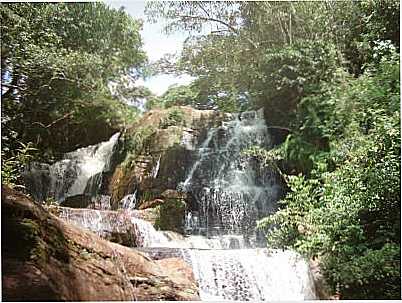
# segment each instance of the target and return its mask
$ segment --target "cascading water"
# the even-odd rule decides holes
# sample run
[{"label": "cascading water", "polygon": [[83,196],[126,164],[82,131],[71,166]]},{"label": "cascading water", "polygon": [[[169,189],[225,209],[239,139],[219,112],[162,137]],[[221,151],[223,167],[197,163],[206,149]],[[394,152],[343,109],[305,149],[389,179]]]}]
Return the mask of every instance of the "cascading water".
[{"label": "cascading water", "polygon": [[[185,237],[174,233],[156,231],[152,224],[141,219],[136,207],[137,201],[140,197],[136,191],[124,197],[119,204],[124,208],[117,211],[110,211],[110,197],[97,194],[95,188],[99,187],[101,174],[109,169],[111,159],[119,134],[115,134],[109,141],[75,151],[66,155],[64,159],[51,166],[38,166],[31,169],[30,176],[33,180],[35,192],[54,197],[60,202],[68,197],[88,192],[92,199],[89,206],[96,209],[83,209],[61,208],[60,217],[74,224],[92,231],[105,238],[128,246],[140,248],[151,256],[166,255],[184,258],[192,267],[199,286],[201,300],[299,300],[316,298],[314,286],[307,262],[294,252],[257,248],[266,245],[265,240],[258,235],[255,230],[257,220],[275,211],[276,203],[282,191],[277,177],[273,171],[260,165],[257,160],[242,154],[245,149],[255,146],[271,148],[270,137],[261,110],[232,115],[232,120],[225,122],[219,127],[210,129],[198,148],[187,138],[182,138],[183,144],[195,152],[196,159],[178,189],[187,193],[191,200],[184,221]],[[149,177],[157,178],[159,174],[161,155],[151,171]],[[44,177],[49,181],[50,187],[45,186]]]},{"label": "cascading water", "polygon": [[191,210],[186,216],[186,230],[192,234],[197,233],[209,236],[229,233],[234,234],[239,234],[252,241],[256,220],[274,211],[276,201],[280,192],[280,188],[273,176],[273,172],[267,169],[263,170],[256,167],[250,158],[243,155],[241,151],[254,146],[258,146],[266,148],[270,147],[270,138],[261,111],[243,113],[231,121],[224,122],[222,126],[209,131],[205,140],[198,149],[197,160],[191,168],[184,182],[179,185],[179,189],[188,192],[194,197],[197,207]]},{"label": "cascading water", "polygon": [[57,162],[52,165],[38,163],[34,163],[27,171],[25,175],[26,183],[29,184],[30,191],[35,198],[40,201],[44,201],[49,197],[53,197],[56,201],[63,202],[65,198],[88,193],[92,196],[98,190],[101,183],[102,173],[110,170],[111,159],[120,134],[116,132],[108,141],[82,148],[72,152],[65,154],[63,160]]},{"label": "cascading water", "polygon": [[258,301],[273,300],[302,300],[315,298],[315,293],[307,263],[294,252],[286,251],[270,251],[266,249],[237,249],[221,250],[212,249],[208,250],[184,250],[185,259],[189,259],[192,265],[195,276],[199,283],[201,300],[239,300],[243,301],[248,300]]},{"label": "cascading water", "polygon": [[190,169],[184,182],[179,185],[179,189],[188,193],[195,199],[192,209],[185,215],[185,229],[190,235],[183,241],[176,241],[168,246],[189,247],[181,250],[184,258],[191,264],[200,288],[200,297],[204,300],[292,300],[315,299],[314,285],[306,262],[294,252],[252,248],[261,245],[265,245],[265,241],[258,241],[255,230],[257,220],[275,211],[275,204],[280,194],[280,187],[273,171],[263,169],[251,159],[243,155],[242,151],[253,146],[271,148],[270,138],[261,111],[242,113],[231,121],[224,123],[221,127],[209,130],[205,140],[198,149],[197,160]]},{"label": "cascading water", "polygon": [[135,209],[135,208],[137,201],[137,190],[135,190],[133,194],[129,194],[123,197],[123,199],[121,199],[120,204],[121,205],[123,209]]},{"label": "cascading water", "polygon": [[168,246],[169,239],[154,228],[151,223],[139,218],[136,210],[105,211],[90,209],[80,209],[61,207],[58,216],[68,222],[80,227],[91,231],[104,238],[111,240],[121,237],[125,238],[124,243],[125,245],[135,247],[157,247]]}]

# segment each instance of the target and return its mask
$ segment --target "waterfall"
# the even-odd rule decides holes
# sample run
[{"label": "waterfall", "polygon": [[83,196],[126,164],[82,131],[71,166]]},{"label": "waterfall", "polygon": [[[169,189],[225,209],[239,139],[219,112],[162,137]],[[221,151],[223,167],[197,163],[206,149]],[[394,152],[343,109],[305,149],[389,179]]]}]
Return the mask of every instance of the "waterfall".
[{"label": "waterfall", "polygon": [[137,201],[137,190],[135,190],[133,194],[129,194],[123,197],[123,199],[121,199],[119,205],[121,205],[123,209],[135,209],[135,208]]},{"label": "waterfall", "polygon": [[154,179],[157,177],[159,171],[160,165],[161,156],[160,155],[155,166],[152,168],[151,175]]},{"label": "waterfall", "polygon": [[61,207],[59,210],[59,217],[72,224],[91,231],[104,238],[111,240],[115,240],[116,236],[122,237],[126,238],[125,244],[134,247],[157,247],[168,246],[168,239],[163,233],[156,230],[151,223],[139,218],[138,211],[125,210],[115,211],[106,211],[90,209],[82,209]]},{"label": "waterfall", "polygon": [[118,230],[123,227],[124,227],[123,223],[116,215],[113,219],[109,217],[108,213],[103,211],[90,209],[61,208],[60,207],[59,213],[59,217],[75,225],[92,231],[102,237],[104,237],[106,233],[112,230]]},{"label": "waterfall", "polygon": [[256,220],[267,215],[275,210],[275,203],[281,190],[273,176],[273,172],[266,168],[257,168],[253,160],[241,154],[245,149],[255,146],[270,148],[271,142],[265,122],[261,111],[254,111],[241,114],[231,121],[223,122],[221,127],[210,129],[204,141],[197,150],[197,159],[189,171],[185,180],[179,185],[179,189],[190,193],[195,198],[197,207],[188,211],[186,218],[186,224],[185,229],[192,234],[197,233],[209,236],[229,233],[242,235],[250,241],[255,241],[254,233]]},{"label": "waterfall", "polygon": [[239,300],[243,301],[248,300],[258,301],[275,300],[298,300],[315,299],[315,292],[312,279],[307,263],[296,253],[289,251],[269,251],[265,249],[233,249],[228,250],[186,250],[184,254],[188,256],[192,265],[195,276],[199,283],[201,300]]},{"label": "waterfall", "polygon": [[162,247],[168,245],[168,240],[163,233],[156,231],[152,224],[144,220],[139,219],[131,216],[131,223],[135,226],[136,240],[137,246],[142,247]]},{"label": "waterfall", "polygon": [[[182,141],[194,151],[195,161],[187,170],[186,176],[178,186],[178,190],[186,192],[189,200],[184,222],[185,235],[156,230],[152,224],[142,219],[140,211],[135,209],[139,197],[136,191],[124,197],[119,204],[124,208],[117,211],[110,211],[110,197],[98,194],[96,190],[101,184],[102,173],[110,169],[110,162],[119,134],[113,135],[109,141],[77,150],[65,155],[64,159],[50,166],[39,164],[31,169],[28,175],[34,188],[34,193],[43,192],[59,201],[71,196],[88,193],[92,198],[90,207],[96,209],[86,209],[60,208],[60,217],[74,224],[97,233],[101,237],[141,250],[151,257],[159,258],[170,257],[181,257],[190,264],[199,286],[201,300],[252,300],[256,301],[277,300],[296,300],[317,299],[308,264],[300,255],[294,252],[269,249],[263,236],[256,232],[256,221],[276,211],[276,201],[280,198],[281,188],[277,175],[272,169],[265,167],[256,159],[246,156],[243,151],[254,146],[258,146],[267,149],[271,148],[271,139],[261,111],[251,111],[232,116],[232,120],[224,122],[218,127],[209,129],[201,142],[195,143],[190,132],[185,133]],[[160,154],[148,177],[158,178],[161,156]]]},{"label": "waterfall", "polygon": [[65,154],[62,160],[50,165],[39,163],[33,163],[28,169],[25,174],[25,179],[31,193],[37,200],[42,201],[50,197],[57,201],[62,202],[68,197],[85,194],[90,194],[92,197],[100,187],[102,179],[102,173],[110,170],[111,160],[115,146],[116,146],[120,133],[116,133],[107,141],[94,145],[78,149],[75,151]]},{"label": "waterfall", "polygon": [[196,161],[189,170],[185,180],[179,185],[179,189],[188,193],[195,199],[185,217],[185,229],[188,234],[183,240],[171,240],[168,247],[180,247],[184,259],[191,264],[199,285],[201,300],[253,300],[257,301],[274,300],[303,300],[316,298],[314,286],[307,262],[299,255],[290,251],[279,251],[257,248],[266,245],[265,239],[258,239],[255,229],[257,220],[275,211],[280,192],[280,187],[274,172],[242,154],[245,149],[256,146],[268,149],[271,147],[271,140],[261,111],[251,111],[236,116],[230,121],[223,123],[221,127],[210,129],[205,139],[198,148]]},{"label": "waterfall", "polygon": [[234,235],[225,235],[207,238],[208,237],[197,235],[191,235],[185,237],[182,239],[169,239],[169,241],[166,245],[166,247],[177,248],[207,249],[238,249],[250,247],[244,240],[242,236]]}]

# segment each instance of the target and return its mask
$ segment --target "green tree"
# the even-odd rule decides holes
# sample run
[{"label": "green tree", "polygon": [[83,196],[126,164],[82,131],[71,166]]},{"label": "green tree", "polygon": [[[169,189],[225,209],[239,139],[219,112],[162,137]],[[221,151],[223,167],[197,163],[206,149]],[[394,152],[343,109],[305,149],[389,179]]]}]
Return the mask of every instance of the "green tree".
[{"label": "green tree", "polygon": [[135,112],[126,105],[111,96],[107,87],[109,82],[120,78],[121,74],[129,74],[137,78],[142,72],[146,62],[145,54],[141,49],[141,39],[139,33],[141,24],[130,17],[122,10],[109,9],[104,3],[10,3],[1,5],[2,56],[1,60],[2,72],[2,135],[7,157],[13,156],[8,151],[16,150],[19,141],[25,144],[32,142],[45,158],[49,156],[58,157],[61,153],[104,140],[135,116]]},{"label": "green tree", "polygon": [[[185,43],[180,59],[176,61],[176,71],[172,68],[175,62],[166,65],[164,71],[186,73],[197,78],[194,82],[203,97],[207,95],[211,99],[233,104],[234,110],[259,107],[264,106],[268,123],[289,127],[289,116],[295,113],[298,103],[307,92],[321,80],[327,81],[336,75],[336,69],[346,67],[356,75],[360,74],[365,64],[372,61],[374,54],[378,55],[379,51],[371,52],[373,48],[382,49],[385,55],[389,49],[381,41],[389,40],[396,47],[399,43],[396,33],[400,23],[396,18],[400,9],[396,1],[371,1],[341,2],[337,1],[307,2],[214,2],[181,1],[175,2],[149,3],[148,14],[152,21],[162,17],[167,20],[166,31],[184,30],[189,32],[189,36]],[[222,99],[216,96],[227,96]]]},{"label": "green tree", "polygon": [[344,299],[397,299],[401,296],[400,281],[400,161],[399,59],[398,55],[382,58],[380,65],[373,65],[358,79],[348,78],[340,85],[327,87],[327,93],[302,100],[308,111],[304,112],[298,135],[294,135],[293,147],[287,143],[264,155],[269,159],[283,159],[289,162],[296,161],[298,153],[312,136],[327,136],[329,148],[325,150],[316,147],[312,149],[304,149],[306,159],[310,159],[310,169],[303,175],[286,177],[291,190],[282,202],[282,209],[259,223],[260,227],[272,227],[268,232],[268,242],[272,246],[293,248],[309,256],[318,256],[327,278],[334,290],[338,287]]},{"label": "green tree", "polygon": [[164,107],[166,108],[174,106],[178,106],[189,105],[196,106],[198,101],[198,94],[199,92],[195,90],[194,86],[188,85],[175,85],[170,87],[161,97],[160,100]]}]

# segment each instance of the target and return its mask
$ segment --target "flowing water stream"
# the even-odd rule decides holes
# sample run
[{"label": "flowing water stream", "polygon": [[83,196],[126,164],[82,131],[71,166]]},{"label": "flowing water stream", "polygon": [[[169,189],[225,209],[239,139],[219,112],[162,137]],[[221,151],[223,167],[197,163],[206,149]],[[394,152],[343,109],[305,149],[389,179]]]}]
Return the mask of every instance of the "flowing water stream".
[{"label": "flowing water stream", "polygon": [[91,146],[81,148],[64,155],[63,159],[51,165],[40,163],[34,163],[30,166],[25,174],[25,180],[28,185],[30,192],[36,200],[41,201],[51,198],[59,202],[63,202],[68,197],[86,194],[92,196],[96,195],[102,181],[102,173],[110,170],[112,156],[114,152],[120,133],[116,133],[107,141]]},{"label": "flowing water stream", "polygon": [[[281,194],[281,187],[275,172],[263,166],[256,160],[245,155],[243,151],[248,148],[257,146],[269,149],[271,145],[270,137],[260,110],[233,115],[231,121],[225,122],[219,127],[208,130],[204,140],[195,147],[196,159],[192,166],[187,168],[187,175],[178,186],[178,190],[185,192],[193,199],[183,222],[186,232],[184,236],[173,233],[157,231],[149,222],[142,220],[135,209],[137,202],[137,192],[125,196],[120,204],[125,209],[114,212],[109,210],[73,209],[64,208],[60,215],[64,219],[105,237],[119,233],[131,234],[135,241],[129,245],[143,248],[150,255],[169,255],[182,257],[192,266],[195,277],[199,284],[201,300],[297,300],[316,299],[314,284],[309,269],[308,263],[299,255],[291,251],[283,251],[266,248],[266,242],[263,235],[256,231],[256,221],[275,211],[276,203]],[[88,192],[90,188],[100,186],[96,176],[108,169],[111,157],[119,135],[115,134],[109,141],[68,153],[63,160],[45,168],[38,166],[31,170],[32,177],[37,179],[34,187],[38,196],[43,195],[43,191],[61,201],[67,197]],[[43,170],[51,181],[49,188],[42,189]],[[161,157],[151,172],[153,179],[158,176]],[[108,196],[102,196],[100,202],[102,209],[107,209]]]}]

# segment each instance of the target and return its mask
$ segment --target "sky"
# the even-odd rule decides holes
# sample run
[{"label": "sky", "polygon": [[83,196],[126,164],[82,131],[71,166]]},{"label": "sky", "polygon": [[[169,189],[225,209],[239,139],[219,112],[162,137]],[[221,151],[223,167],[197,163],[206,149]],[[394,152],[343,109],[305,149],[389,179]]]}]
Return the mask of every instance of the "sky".
[{"label": "sky", "polygon": [[[147,54],[151,63],[161,58],[166,53],[173,53],[181,51],[183,42],[187,36],[185,33],[175,33],[168,36],[162,32],[163,28],[163,22],[153,24],[148,22],[147,21],[144,12],[146,1],[120,0],[106,0],[105,3],[114,8],[119,8],[123,6],[128,14],[130,14],[134,19],[143,19],[143,30],[140,32],[143,40],[143,49]],[[162,95],[167,90],[170,85],[177,84],[188,84],[192,79],[190,76],[186,75],[178,77],[171,75],[158,75],[145,80],[140,79],[135,83],[138,85],[142,85],[150,89],[155,95]]]}]

